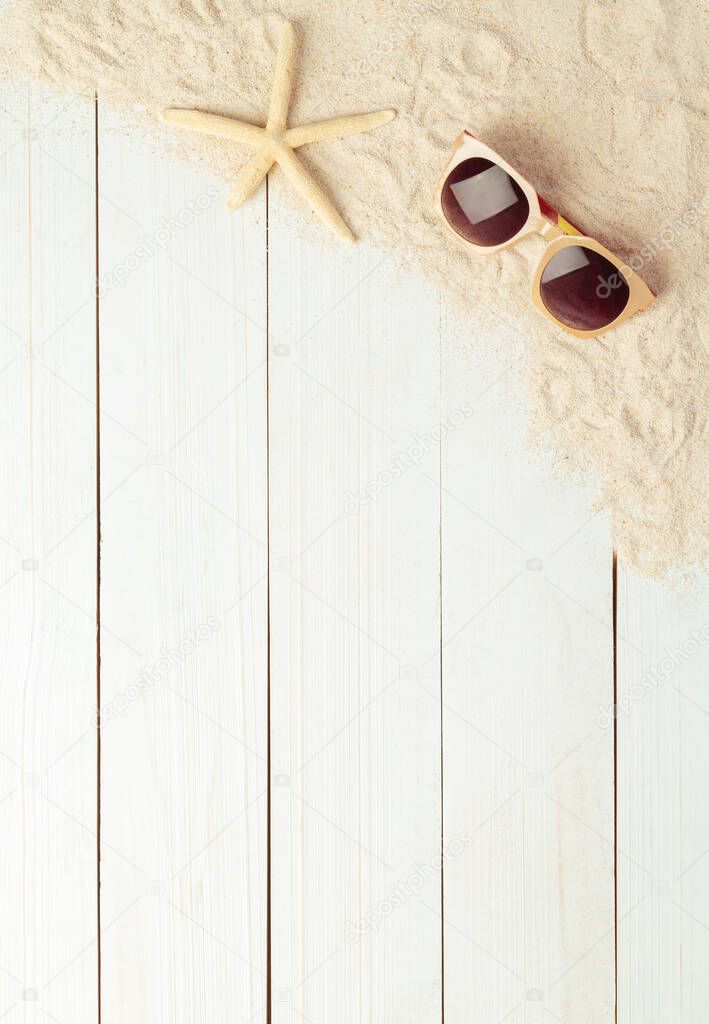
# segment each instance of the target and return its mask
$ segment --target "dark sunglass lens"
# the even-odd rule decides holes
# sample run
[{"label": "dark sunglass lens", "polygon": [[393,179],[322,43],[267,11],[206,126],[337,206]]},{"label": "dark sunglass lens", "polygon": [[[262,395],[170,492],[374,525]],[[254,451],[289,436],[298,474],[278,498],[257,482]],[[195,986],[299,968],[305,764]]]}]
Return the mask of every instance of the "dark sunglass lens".
[{"label": "dark sunglass lens", "polygon": [[543,303],[553,316],[568,326],[578,330],[595,330],[608,326],[621,314],[628,302],[630,291],[628,283],[618,268],[601,254],[581,245],[563,247],[548,262],[541,276],[540,292]]},{"label": "dark sunglass lens", "polygon": [[442,192],[442,207],[447,220],[457,233],[474,244],[481,246],[493,246],[500,245],[514,237],[524,225],[529,215],[529,203],[521,187],[509,174],[496,164],[484,158],[469,158],[454,168],[446,180]]}]

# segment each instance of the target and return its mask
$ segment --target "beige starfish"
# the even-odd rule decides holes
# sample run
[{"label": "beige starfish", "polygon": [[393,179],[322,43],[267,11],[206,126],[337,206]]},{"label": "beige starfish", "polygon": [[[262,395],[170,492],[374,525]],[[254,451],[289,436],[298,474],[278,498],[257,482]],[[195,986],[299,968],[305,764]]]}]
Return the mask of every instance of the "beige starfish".
[{"label": "beige starfish", "polygon": [[346,241],[354,242],[354,235],[341,216],[295,154],[295,148],[314,142],[338,138],[371,130],[391,121],[397,114],[391,109],[368,114],[338,117],[293,128],[286,127],[293,79],[295,39],[293,26],[286,21],[281,28],[274,81],[266,127],[261,127],[224,116],[188,109],[168,109],[163,112],[164,121],[179,127],[244,143],[257,151],[240,173],[228,204],[231,209],[236,209],[254,192],[275,163],[279,164],[289,181],[318,215]]}]

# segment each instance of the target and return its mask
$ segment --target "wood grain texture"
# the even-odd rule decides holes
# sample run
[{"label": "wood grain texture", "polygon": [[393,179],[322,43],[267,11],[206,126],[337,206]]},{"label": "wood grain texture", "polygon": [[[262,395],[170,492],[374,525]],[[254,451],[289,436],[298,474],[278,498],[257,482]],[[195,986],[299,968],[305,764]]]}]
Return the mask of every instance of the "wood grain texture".
[{"label": "wood grain texture", "polygon": [[374,254],[321,248],[295,239],[275,200],[269,215],[272,821],[272,955],[274,1024],[301,1020],[433,1024],[441,1015],[440,880],[440,711],[421,686],[439,687],[438,446],[420,442],[438,423],[438,313],[435,299]]},{"label": "wood grain texture", "polygon": [[705,1019],[709,1005],[709,984],[706,967],[709,950],[709,799],[705,782],[709,773],[709,702],[706,687],[709,665],[709,593],[706,587],[673,591],[625,572],[619,571],[618,733],[618,1020],[624,1024],[638,1020],[694,1022]]},{"label": "wood grain texture", "polygon": [[582,495],[554,484],[546,467],[535,463],[526,448],[524,394],[516,377],[524,348],[514,326],[501,324],[494,338],[457,333],[451,323],[444,328],[444,416],[468,403],[465,419],[444,441],[442,486],[444,831],[447,843],[467,831],[472,843],[449,863],[445,878],[445,1020],[451,1024],[555,1020],[588,1024],[612,1021],[614,1012],[613,737],[594,726],[597,705],[613,698],[612,557],[607,527],[600,517],[592,519]]},{"label": "wood grain texture", "polygon": [[7,1021],[51,1019],[87,1024],[97,1021],[96,733],[92,723],[96,686],[95,377],[93,118],[91,109],[19,90],[5,95],[0,122],[0,231],[3,247],[3,271],[0,277],[0,400],[2,404],[2,522],[0,526],[0,619],[3,633],[2,712],[0,719],[0,830],[3,840],[0,886],[4,925],[0,942],[0,1015]]},{"label": "wood grain texture", "polygon": [[233,216],[224,209],[225,195],[210,178],[160,158],[108,124],[100,124],[101,401],[104,412],[101,441],[102,615],[106,634],[102,655],[102,827],[106,864],[102,879],[103,953],[103,1020],[108,1024],[134,1020],[203,1022],[265,1020],[266,968],[267,533],[266,526],[265,227],[263,198]]},{"label": "wood grain texture", "polygon": [[[453,324],[430,291],[364,249],[342,251],[302,241],[272,183],[235,216],[211,178],[152,153],[119,122],[99,119],[98,165],[92,105],[6,92],[0,113],[0,371],[3,495],[0,529],[0,617],[4,653],[0,729],[0,887],[6,922],[0,941],[0,1019],[95,1024],[106,1022],[266,1022],[270,624],[270,812],[272,1021],[445,1024],[607,1024],[613,1019],[615,955],[619,1021],[701,1021],[709,1004],[709,801],[707,797],[709,604],[705,589],[669,591],[618,569],[614,628],[611,547],[604,518],[589,511],[589,496],[558,484],[526,449],[526,410],[517,378],[523,347],[515,326],[501,323],[493,338]],[[97,537],[101,526],[101,705],[97,715]],[[101,817],[97,818],[97,739],[101,740]],[[97,326],[95,292],[97,226],[100,297]],[[97,424],[100,432],[100,504],[97,509]],[[97,422],[97,331],[101,406]],[[100,921],[96,853],[100,831]]]}]

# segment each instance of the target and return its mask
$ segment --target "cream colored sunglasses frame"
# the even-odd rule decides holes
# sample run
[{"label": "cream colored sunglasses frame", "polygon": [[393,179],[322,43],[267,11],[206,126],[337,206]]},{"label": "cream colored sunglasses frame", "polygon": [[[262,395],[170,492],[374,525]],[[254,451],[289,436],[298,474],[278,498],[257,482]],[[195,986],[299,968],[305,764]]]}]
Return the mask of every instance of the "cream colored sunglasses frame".
[{"label": "cream colored sunglasses frame", "polygon": [[[495,253],[514,245],[522,239],[536,233],[542,235],[549,243],[537,267],[532,284],[532,301],[539,311],[554,323],[579,338],[591,338],[618,326],[635,313],[648,307],[656,296],[635,272],[599,242],[585,234],[560,214],[508,163],[493,150],[466,130],[456,139],[454,152],[440,179],[436,193],[436,207],[450,233],[463,248],[486,254]],[[482,157],[503,168],[515,181],[523,191],[528,201],[529,215],[524,225],[512,238],[497,246],[479,246],[462,237],[451,225],[445,215],[442,203],[442,193],[445,182],[454,168],[471,157]],[[541,297],[540,284],[543,271],[555,254],[565,247],[579,245],[579,239],[583,239],[583,246],[602,255],[615,266],[627,281],[629,288],[628,302],[620,314],[604,327],[586,331],[573,328],[557,318],[544,304]]]}]

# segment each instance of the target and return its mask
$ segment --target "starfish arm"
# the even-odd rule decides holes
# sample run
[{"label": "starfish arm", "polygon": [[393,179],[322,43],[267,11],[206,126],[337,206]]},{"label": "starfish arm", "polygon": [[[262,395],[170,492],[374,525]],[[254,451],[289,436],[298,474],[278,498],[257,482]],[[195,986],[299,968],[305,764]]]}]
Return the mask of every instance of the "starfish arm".
[{"label": "starfish arm", "polygon": [[355,238],[351,230],[325,194],[315,182],[293,151],[285,146],[280,146],[276,155],[276,159],[287,178],[308,204],[335,232],[339,237],[348,242],[354,242]]},{"label": "starfish arm", "polygon": [[173,108],[163,111],[162,118],[166,123],[197,132],[233,140],[255,146],[261,145],[264,135],[263,129],[251,124],[219,115],[207,113],[197,110]]},{"label": "starfish arm", "polygon": [[384,110],[362,115],[338,117],[287,129],[284,138],[286,145],[296,148],[309,143],[343,137],[372,130],[390,122],[396,116],[396,112],[392,110]]},{"label": "starfish arm", "polygon": [[254,193],[274,163],[274,153],[272,147],[268,146],[260,150],[241,171],[228,201],[228,207],[233,210],[237,209],[250,196]]},{"label": "starfish arm", "polygon": [[282,132],[286,124],[291,94],[294,66],[294,58],[295,36],[292,24],[286,21],[282,26],[279,40],[275,74],[266,129],[270,132]]}]

